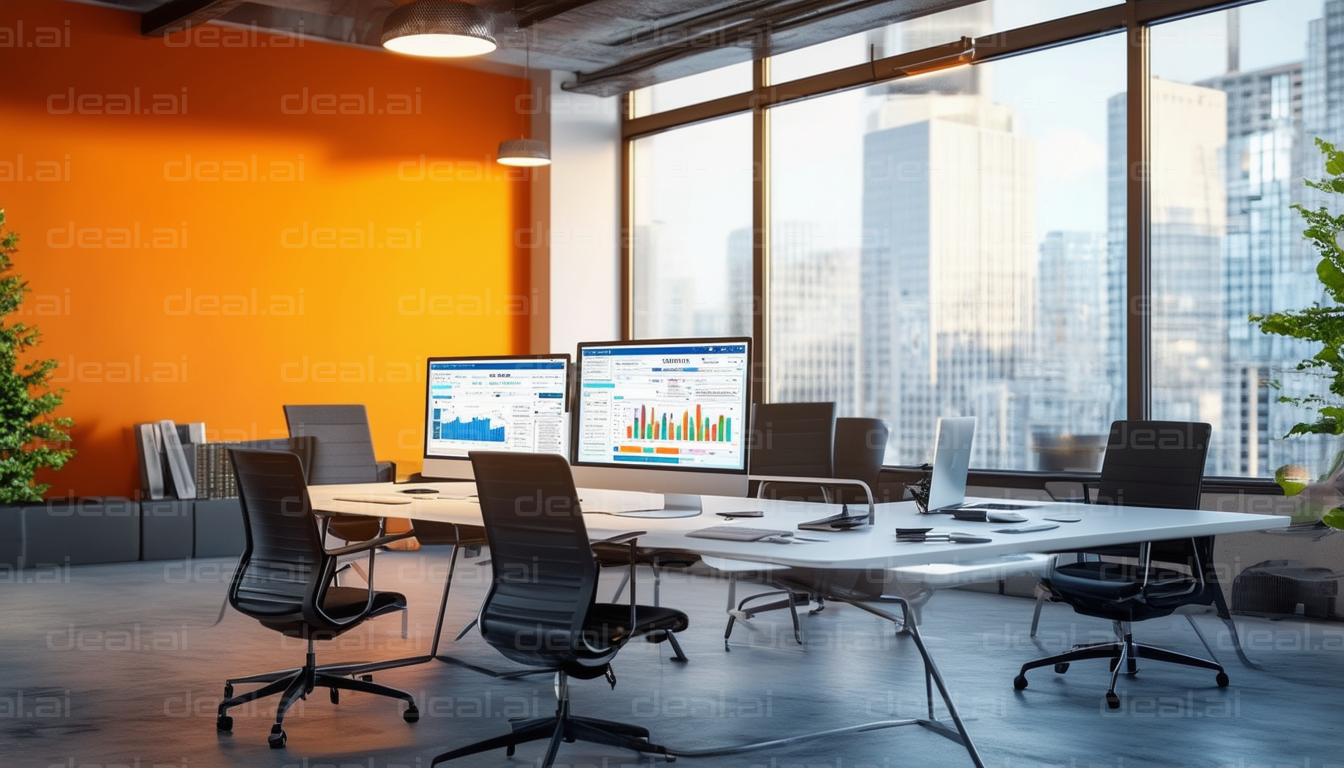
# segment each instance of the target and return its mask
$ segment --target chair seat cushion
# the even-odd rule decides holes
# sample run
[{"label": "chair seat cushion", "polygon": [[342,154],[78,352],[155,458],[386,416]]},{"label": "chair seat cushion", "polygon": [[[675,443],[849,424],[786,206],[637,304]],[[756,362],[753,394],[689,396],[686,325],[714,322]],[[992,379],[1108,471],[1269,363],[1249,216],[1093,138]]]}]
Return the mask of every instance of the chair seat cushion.
[{"label": "chair seat cushion", "polygon": [[[329,587],[323,606],[323,611],[336,622],[347,621],[363,612],[368,599],[368,588],[344,587]],[[303,636],[305,632],[313,633],[313,629],[306,623],[301,612],[296,610],[284,614],[264,618],[258,617],[263,626],[290,636]],[[407,607],[406,597],[400,593],[379,591],[374,593],[373,605],[367,618],[377,617]],[[319,630],[314,636],[331,638],[359,625],[353,622],[347,626]]]},{"label": "chair seat cushion", "polygon": [[[362,613],[368,601],[368,588],[335,586],[328,589],[323,605],[323,611],[336,620],[344,620]],[[392,611],[407,608],[407,599],[403,594],[389,591],[375,591],[370,617],[379,616]]]},{"label": "chair seat cushion", "polygon": [[1071,605],[1077,613],[1116,620],[1135,621],[1169,614],[1182,604],[1201,602],[1202,595],[1191,596],[1191,590],[1196,584],[1192,576],[1186,573],[1154,565],[1149,568],[1145,587],[1143,570],[1135,563],[1087,561],[1058,566],[1044,582],[1058,598]]},{"label": "chair seat cushion", "polygon": [[674,609],[642,605],[636,606],[636,624],[633,631],[629,631],[630,606],[626,604],[595,603],[590,608],[584,621],[583,630],[590,644],[599,647],[607,647],[625,642],[629,638],[660,631],[680,632],[688,627],[687,614]]}]

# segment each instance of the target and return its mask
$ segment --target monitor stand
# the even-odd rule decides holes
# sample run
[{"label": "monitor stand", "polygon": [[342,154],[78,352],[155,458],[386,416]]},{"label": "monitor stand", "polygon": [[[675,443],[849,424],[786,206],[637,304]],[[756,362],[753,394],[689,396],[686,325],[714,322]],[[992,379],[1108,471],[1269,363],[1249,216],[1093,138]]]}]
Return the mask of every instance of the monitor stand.
[{"label": "monitor stand", "polygon": [[695,517],[702,513],[701,497],[694,494],[663,494],[583,488],[579,489],[582,511],[587,514],[605,514],[638,519],[662,519]]}]

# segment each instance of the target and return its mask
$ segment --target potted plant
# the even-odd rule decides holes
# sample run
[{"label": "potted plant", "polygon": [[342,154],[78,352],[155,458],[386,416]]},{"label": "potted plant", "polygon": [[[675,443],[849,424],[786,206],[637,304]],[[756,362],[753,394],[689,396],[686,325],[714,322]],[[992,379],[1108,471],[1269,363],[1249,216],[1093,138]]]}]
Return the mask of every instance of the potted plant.
[{"label": "potted plant", "polygon": [[72,419],[50,416],[62,403],[63,390],[50,390],[48,376],[58,364],[54,359],[24,360],[25,354],[40,342],[40,334],[37,328],[18,319],[25,294],[30,291],[26,282],[14,272],[11,258],[18,250],[19,235],[5,228],[5,211],[0,208],[0,503],[13,504],[41,501],[49,485],[35,482],[35,474],[42,468],[59,469],[76,453],[69,445]]},{"label": "potted plant", "polygon": [[[1295,365],[1297,370],[1318,375],[1328,383],[1325,392],[1299,397],[1281,396],[1279,401],[1315,409],[1317,418],[1313,421],[1295,424],[1285,437],[1314,434],[1344,435],[1344,215],[1332,215],[1325,205],[1313,210],[1296,203],[1293,207],[1308,223],[1304,234],[1322,256],[1316,273],[1331,304],[1316,303],[1306,308],[1249,317],[1265,333],[1306,340],[1321,344],[1319,352]],[[1302,467],[1282,467],[1276,473],[1276,480],[1289,496],[1302,495],[1305,509],[1313,514],[1320,513],[1322,521],[1331,527],[1344,529],[1344,510],[1340,506],[1344,495],[1344,450],[1320,480],[1312,483]],[[1307,185],[1329,195],[1344,195],[1344,153],[1330,143],[1318,138],[1315,143],[1325,156],[1326,178],[1305,181]]]}]

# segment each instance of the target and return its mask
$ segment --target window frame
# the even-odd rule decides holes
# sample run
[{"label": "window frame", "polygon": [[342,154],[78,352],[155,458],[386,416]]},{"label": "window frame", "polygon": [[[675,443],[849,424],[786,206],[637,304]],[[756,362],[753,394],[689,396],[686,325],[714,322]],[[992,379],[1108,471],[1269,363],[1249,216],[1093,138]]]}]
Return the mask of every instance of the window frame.
[{"label": "window frame", "polygon": [[[770,113],[773,106],[888,82],[915,74],[921,64],[952,59],[969,66],[1114,34],[1126,34],[1127,125],[1126,236],[1126,294],[1125,385],[1127,418],[1148,419],[1151,415],[1152,352],[1150,302],[1152,262],[1150,214],[1151,182],[1145,171],[1151,159],[1149,87],[1150,33],[1154,25],[1257,3],[1263,0],[1128,0],[1114,5],[1027,26],[875,60],[787,82],[770,84],[768,56],[754,61],[752,90],[637,118],[628,99],[622,103],[620,317],[622,339],[632,337],[633,255],[631,224],[633,190],[631,155],[635,139],[726,116],[750,112],[753,117],[753,331],[753,366],[757,377],[752,400],[763,403],[769,390],[769,357]],[[964,52],[969,46],[970,54],[957,59],[958,48]]]}]

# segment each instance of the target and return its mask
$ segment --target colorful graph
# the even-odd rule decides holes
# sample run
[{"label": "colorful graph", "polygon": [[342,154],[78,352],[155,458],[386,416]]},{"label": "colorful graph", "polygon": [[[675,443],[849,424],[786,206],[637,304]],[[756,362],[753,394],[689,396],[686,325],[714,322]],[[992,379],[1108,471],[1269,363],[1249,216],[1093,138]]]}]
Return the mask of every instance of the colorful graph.
[{"label": "colorful graph", "polygon": [[626,426],[626,439],[703,442],[731,442],[733,433],[733,418],[726,416],[709,417],[703,414],[701,405],[697,404],[693,409],[682,410],[679,415],[674,411],[659,411],[653,407],[642,406],[633,414],[632,423]]},{"label": "colorful graph", "polygon": [[472,417],[467,423],[459,417],[452,421],[446,422],[434,421],[434,435],[435,439],[504,443],[506,439],[505,432],[505,426],[491,427],[491,418]]}]

